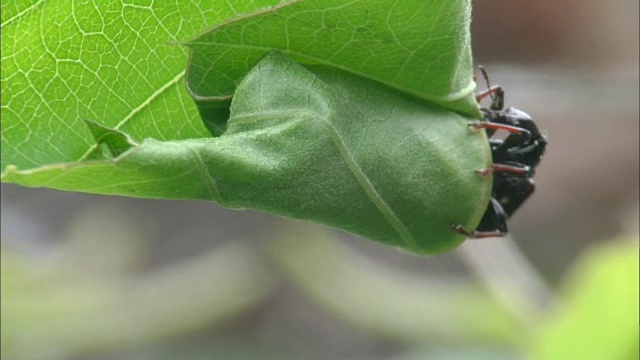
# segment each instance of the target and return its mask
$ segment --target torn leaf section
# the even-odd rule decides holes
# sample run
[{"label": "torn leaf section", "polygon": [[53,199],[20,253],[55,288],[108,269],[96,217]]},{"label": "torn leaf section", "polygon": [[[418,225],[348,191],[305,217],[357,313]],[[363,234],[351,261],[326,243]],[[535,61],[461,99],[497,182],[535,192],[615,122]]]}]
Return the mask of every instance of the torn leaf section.
[{"label": "torn leaf section", "polygon": [[116,129],[110,128],[88,119],[84,119],[85,124],[87,125],[93,136],[97,144],[102,148],[107,148],[110,157],[117,157],[134,146],[138,145],[130,136]]}]

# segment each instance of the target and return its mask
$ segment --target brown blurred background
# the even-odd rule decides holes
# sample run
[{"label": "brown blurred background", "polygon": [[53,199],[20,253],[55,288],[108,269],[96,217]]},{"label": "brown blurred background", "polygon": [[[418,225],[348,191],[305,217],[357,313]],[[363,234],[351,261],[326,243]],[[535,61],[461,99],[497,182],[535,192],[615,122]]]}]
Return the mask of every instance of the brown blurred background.
[{"label": "brown blurred background", "polygon": [[490,69],[492,79],[507,88],[507,105],[524,110],[532,115],[540,128],[547,130],[549,145],[536,177],[537,192],[510,223],[514,233],[527,253],[552,282],[586,244],[608,238],[617,233],[637,230],[625,228],[638,219],[638,136],[639,130],[638,85],[638,3],[631,1],[602,2],[593,0],[556,2],[552,0],[507,2],[487,0],[474,2],[474,16],[472,26],[474,60]]},{"label": "brown blurred background", "polygon": [[[633,0],[511,1],[475,0],[472,28],[474,59],[488,69],[492,82],[501,84],[506,90],[506,104],[529,112],[548,136],[549,145],[536,177],[537,191],[510,222],[510,229],[517,244],[551,288],[556,286],[567,269],[588,244],[605,241],[621,234],[637,233],[639,142],[638,2]],[[240,212],[223,209],[211,203],[195,202],[143,200],[59,192],[43,189],[30,189],[2,184],[2,247],[22,251],[42,259],[56,257],[55,249],[67,240],[78,222],[88,222],[81,214],[102,209],[113,209],[130,221],[142,240],[128,271],[147,271],[188,260],[225,242],[242,241],[252,244],[263,242],[275,227],[287,223],[282,219],[249,211]],[[277,350],[304,359],[363,358],[384,359],[399,353],[400,345],[354,329],[309,301],[304,292],[284,280],[276,292],[260,305],[228,321],[221,327],[194,330],[166,340],[160,349],[191,349],[222,341]],[[467,276],[469,270],[455,253],[423,259],[406,255],[389,248],[341,234],[348,244],[381,265],[417,274]],[[93,358],[158,358],[157,347],[143,346]],[[106,257],[110,251],[131,250],[127,245],[111,250],[108,240],[99,250]],[[116,231],[107,227],[102,232]]]}]

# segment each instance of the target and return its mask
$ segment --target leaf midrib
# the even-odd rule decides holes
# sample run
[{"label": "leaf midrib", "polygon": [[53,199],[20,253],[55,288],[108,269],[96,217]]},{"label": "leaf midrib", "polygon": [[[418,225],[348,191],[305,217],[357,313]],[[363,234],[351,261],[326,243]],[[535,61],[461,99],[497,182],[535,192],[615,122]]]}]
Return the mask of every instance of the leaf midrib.
[{"label": "leaf midrib", "polygon": [[326,130],[349,169],[356,179],[359,186],[364,192],[381,214],[394,229],[405,243],[406,247],[410,249],[418,249],[417,242],[409,230],[390,207],[378,193],[366,174],[359,165],[345,144],[336,128],[320,114],[307,109],[297,108],[295,110],[277,111],[270,111],[266,113],[246,115],[233,118],[233,122],[238,124],[258,121],[267,119],[282,118],[290,118],[294,113],[305,119],[303,121],[310,121],[318,123]]},{"label": "leaf midrib", "polygon": [[352,173],[356,178],[359,185],[382,215],[400,236],[405,243],[406,248],[411,249],[417,249],[417,243],[409,230],[385,201],[376,190],[366,173],[362,169],[350,152],[336,128],[327,120],[315,113],[309,112],[311,116],[309,121],[316,121],[327,130],[340,154]]},{"label": "leaf midrib", "polygon": [[10,25],[14,21],[18,20],[32,11],[38,6],[44,3],[44,0],[39,0],[17,14],[3,22],[0,26],[1,28],[6,29],[6,26]]}]

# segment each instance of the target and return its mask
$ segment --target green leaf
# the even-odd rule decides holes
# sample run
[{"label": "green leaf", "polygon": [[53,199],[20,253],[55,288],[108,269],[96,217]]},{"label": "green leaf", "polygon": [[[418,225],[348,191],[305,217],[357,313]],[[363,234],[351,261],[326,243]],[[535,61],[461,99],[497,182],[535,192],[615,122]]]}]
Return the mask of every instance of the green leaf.
[{"label": "green leaf", "polygon": [[27,175],[11,171],[6,174],[9,180],[25,184],[46,182],[48,187],[135,196],[214,200],[228,207],[240,208],[249,207],[291,217],[320,222],[418,253],[430,253],[447,250],[463,241],[464,237],[451,230],[452,223],[474,228],[485,210],[491,187],[491,177],[479,177],[474,170],[490,166],[490,153],[484,132],[472,130],[467,126],[470,119],[436,106],[427,105],[405,97],[381,85],[365,79],[321,67],[314,67],[312,72],[277,53],[272,53],[260,62],[239,85],[231,107],[231,117],[227,132],[218,138],[165,142],[147,140],[112,160],[72,164],[35,171]]},{"label": "green leaf", "polygon": [[218,1],[198,3],[188,2],[146,1],[129,2],[109,1],[72,2],[62,1],[2,1],[2,63],[1,67],[2,89],[2,132],[1,163],[2,172],[10,164],[22,170],[95,158],[96,144],[82,119],[90,119],[108,127],[123,131],[138,141],[148,138],[167,140],[209,137],[209,133],[203,125],[197,110],[184,88],[184,76],[188,55],[186,49],[167,43],[193,36],[207,26],[278,2],[274,0],[239,1]]},{"label": "green leaf", "polygon": [[573,271],[569,280],[565,287],[565,302],[540,328],[539,335],[533,343],[532,354],[534,359],[574,359],[595,360],[604,359],[617,360],[638,359],[639,280],[639,265],[638,246],[637,239],[632,242],[622,243],[611,242],[593,249],[583,256]]},{"label": "green leaf", "polygon": [[[117,276],[107,279],[98,277],[87,270],[86,258],[74,258],[64,251],[82,251],[74,248],[57,248],[58,262],[51,258],[28,257],[5,248],[1,252],[0,288],[2,292],[0,334],[2,358],[17,359],[55,359],[88,358],[90,354],[163,341],[207,327],[218,326],[229,319],[262,303],[276,289],[277,281],[269,266],[257,250],[244,242],[232,242],[194,258],[136,276]],[[102,232],[102,239],[109,238],[113,233]],[[120,256],[127,257],[126,252],[120,252]]]},{"label": "green leaf", "polygon": [[[474,99],[469,37],[470,1],[418,1],[353,1],[294,1],[272,7],[277,1],[241,2],[216,2],[213,7],[160,2],[133,5],[104,2],[73,5],[62,2],[40,2],[24,8],[3,4],[2,59],[2,181],[74,191],[155,198],[214,200],[227,207],[257,209],[291,217],[312,220],[423,254],[447,250],[465,239],[449,229],[453,223],[474,229],[487,205],[492,177],[480,178],[473,171],[491,164],[486,136],[466,126],[479,113]],[[191,37],[206,24],[213,27],[187,43],[192,51],[187,84],[196,107],[182,87],[187,50],[166,43]],[[309,67],[305,68],[275,54],[253,69],[260,57],[271,48],[280,49]]]},{"label": "green leaf", "polygon": [[105,144],[109,152],[105,157],[112,157],[120,155],[132,147],[137,145],[128,135],[120,131],[106,127],[98,123],[86,119],[85,121],[97,144]]},{"label": "green leaf", "polygon": [[471,5],[469,0],[411,0],[399,2],[395,0],[359,0],[347,2],[343,0],[294,1],[217,25],[186,43],[192,50],[186,83],[199,106],[204,119],[212,133],[219,135],[223,132],[227,114],[223,110],[238,84],[247,72],[267,50],[277,49],[300,63],[324,65],[380,82],[397,90],[456,111],[464,112],[472,116],[479,116],[473,93],[472,65],[469,28]]}]

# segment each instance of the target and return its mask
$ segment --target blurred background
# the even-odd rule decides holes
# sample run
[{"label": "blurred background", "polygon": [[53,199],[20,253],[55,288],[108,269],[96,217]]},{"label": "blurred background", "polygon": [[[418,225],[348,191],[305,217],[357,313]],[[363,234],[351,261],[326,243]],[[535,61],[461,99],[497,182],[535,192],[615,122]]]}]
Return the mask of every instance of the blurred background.
[{"label": "blurred background", "polygon": [[[228,211],[212,203],[131,199],[23,188],[2,183],[2,350],[9,358],[44,359],[519,359],[531,356],[531,343],[549,344],[535,329],[551,325],[568,287],[580,282],[581,275],[573,275],[595,248],[617,246],[637,255],[639,158],[639,134],[638,1],[515,1],[475,0],[472,27],[474,60],[487,68],[492,81],[506,88],[506,104],[531,114],[550,142],[536,176],[537,191],[510,221],[511,238],[468,241],[454,252],[425,259],[328,229],[250,211]],[[637,344],[620,358],[637,358]],[[637,309],[628,315],[637,323]]]}]

